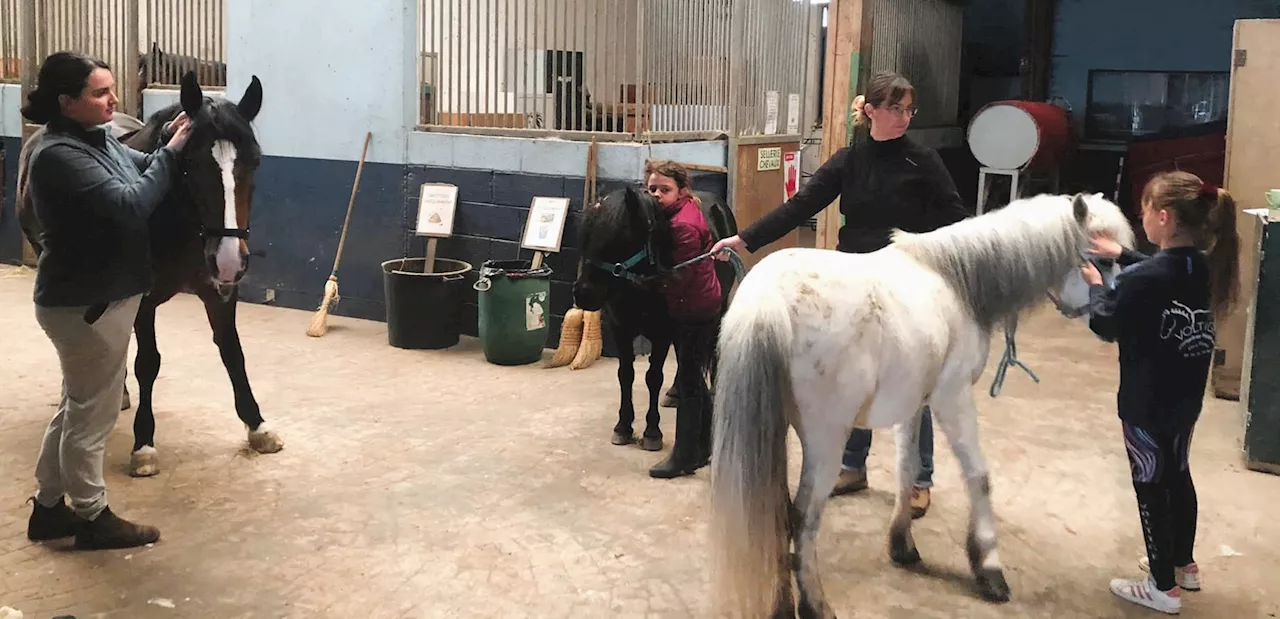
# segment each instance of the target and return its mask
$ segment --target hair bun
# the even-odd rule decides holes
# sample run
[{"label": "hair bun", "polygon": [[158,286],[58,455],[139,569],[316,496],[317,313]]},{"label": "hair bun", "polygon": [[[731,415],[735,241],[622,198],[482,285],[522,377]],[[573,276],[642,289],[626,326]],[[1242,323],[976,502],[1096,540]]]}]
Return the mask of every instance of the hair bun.
[{"label": "hair bun", "polygon": [[857,95],[854,99],[852,105],[853,109],[859,113],[863,112],[864,105],[866,100],[864,95]]}]

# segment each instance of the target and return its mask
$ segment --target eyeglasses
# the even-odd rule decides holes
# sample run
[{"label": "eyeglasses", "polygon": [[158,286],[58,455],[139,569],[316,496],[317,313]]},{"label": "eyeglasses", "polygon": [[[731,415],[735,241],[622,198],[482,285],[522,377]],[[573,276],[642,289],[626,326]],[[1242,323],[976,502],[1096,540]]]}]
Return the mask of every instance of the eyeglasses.
[{"label": "eyeglasses", "polygon": [[897,115],[905,115],[909,118],[913,118],[919,113],[919,108],[914,105],[904,109],[902,106],[896,104],[888,107],[888,110]]}]

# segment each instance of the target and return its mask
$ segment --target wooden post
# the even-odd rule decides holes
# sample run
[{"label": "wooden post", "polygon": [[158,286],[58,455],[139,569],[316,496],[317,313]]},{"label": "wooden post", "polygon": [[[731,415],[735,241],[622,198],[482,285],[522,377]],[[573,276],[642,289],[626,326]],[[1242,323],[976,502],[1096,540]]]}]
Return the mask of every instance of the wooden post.
[{"label": "wooden post", "polygon": [[436,260],[438,240],[438,238],[431,237],[427,239],[426,254],[424,261],[423,272],[429,274],[434,273],[434,264]]},{"label": "wooden post", "polygon": [[[825,73],[823,87],[823,136],[821,155],[824,162],[840,149],[848,144],[852,129],[851,105],[861,86],[867,82],[870,75],[870,54],[872,38],[871,20],[873,15],[872,4],[875,0],[833,0],[828,6],[828,29],[825,56]],[[816,244],[818,248],[835,249],[842,221],[838,200],[819,214]]]},{"label": "wooden post", "polygon": [[1021,95],[1023,99],[1034,101],[1042,101],[1048,98],[1052,57],[1053,31],[1057,0],[1025,0],[1026,14],[1024,26],[1024,41],[1020,71],[1022,75],[1021,86]]}]

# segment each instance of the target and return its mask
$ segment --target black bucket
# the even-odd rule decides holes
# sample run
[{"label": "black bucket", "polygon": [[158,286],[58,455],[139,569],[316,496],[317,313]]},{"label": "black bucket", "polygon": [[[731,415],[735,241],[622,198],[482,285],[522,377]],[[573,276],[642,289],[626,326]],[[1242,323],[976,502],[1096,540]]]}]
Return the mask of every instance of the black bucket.
[{"label": "black bucket", "polygon": [[456,345],[460,339],[463,304],[466,292],[465,277],[473,268],[470,264],[457,260],[436,258],[434,273],[422,273],[426,258],[393,259],[382,263],[388,342],[391,346],[406,349],[443,349]]}]

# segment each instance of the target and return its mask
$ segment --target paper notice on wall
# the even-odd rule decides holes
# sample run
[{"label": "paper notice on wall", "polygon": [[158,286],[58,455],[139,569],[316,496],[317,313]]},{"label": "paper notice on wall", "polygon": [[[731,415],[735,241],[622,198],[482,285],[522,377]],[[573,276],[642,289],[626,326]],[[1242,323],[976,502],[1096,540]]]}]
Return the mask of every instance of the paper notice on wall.
[{"label": "paper notice on wall", "polygon": [[796,93],[791,93],[788,95],[787,108],[787,134],[799,134],[800,130],[800,95]]},{"label": "paper notice on wall", "polygon": [[764,135],[773,135],[777,133],[779,116],[779,110],[780,104],[778,91],[768,91],[766,94],[766,115],[764,131]]},{"label": "paper notice on wall", "polygon": [[799,186],[800,170],[799,151],[792,151],[783,154],[784,188],[783,202],[792,198],[798,192]]}]

